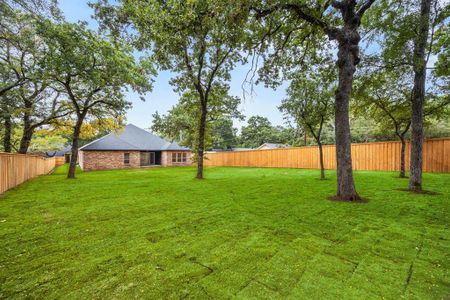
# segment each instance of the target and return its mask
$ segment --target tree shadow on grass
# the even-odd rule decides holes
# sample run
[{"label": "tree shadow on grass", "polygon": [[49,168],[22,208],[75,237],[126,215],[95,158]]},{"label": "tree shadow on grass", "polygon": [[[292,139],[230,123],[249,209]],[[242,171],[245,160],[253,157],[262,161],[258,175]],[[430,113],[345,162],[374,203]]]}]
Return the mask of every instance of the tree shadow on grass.
[{"label": "tree shadow on grass", "polygon": [[440,195],[442,194],[437,192],[425,190],[417,191],[412,191],[406,188],[397,188],[399,189],[394,189],[396,190],[406,192],[408,192],[412,194],[417,194],[433,196]]},{"label": "tree shadow on grass", "polygon": [[327,177],[322,179],[320,178],[315,178],[315,180],[320,181],[327,181],[331,180],[331,179]]},{"label": "tree shadow on grass", "polygon": [[328,200],[336,202],[353,203],[368,203],[369,201],[369,199],[364,198],[360,198],[356,200],[345,200],[340,198],[336,196],[331,196],[327,197]]}]

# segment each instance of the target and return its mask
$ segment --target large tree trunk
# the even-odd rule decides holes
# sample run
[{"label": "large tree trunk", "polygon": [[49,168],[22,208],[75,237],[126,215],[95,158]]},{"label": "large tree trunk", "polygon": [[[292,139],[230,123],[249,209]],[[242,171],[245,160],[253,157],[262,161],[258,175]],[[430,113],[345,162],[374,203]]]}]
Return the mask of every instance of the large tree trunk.
[{"label": "large tree trunk", "polygon": [[4,121],[4,130],[3,143],[3,147],[5,152],[11,152],[12,150],[11,144],[12,126],[11,116],[10,115],[6,115],[3,117]]},{"label": "large tree trunk", "polygon": [[79,139],[82,123],[83,125],[84,115],[79,115],[76,123],[74,129],[72,140],[72,144],[70,161],[68,174],[67,178],[73,179],[75,178],[76,166],[78,157]]},{"label": "large tree trunk", "polygon": [[20,147],[18,152],[22,154],[26,154],[28,150],[31,140],[32,136],[34,132],[34,128],[31,126],[30,113],[29,109],[32,109],[26,105],[26,111],[24,112],[23,121],[23,130],[22,137],[20,143]]},{"label": "large tree trunk", "polygon": [[204,105],[202,104],[201,116],[199,126],[198,144],[197,153],[197,173],[196,178],[199,179],[203,179],[203,168],[205,141],[206,125],[207,109],[206,104]]},{"label": "large tree trunk", "polygon": [[322,144],[319,140],[318,142],[320,161],[320,167],[321,175],[320,179],[322,180],[325,179],[325,171],[324,166],[323,153],[323,149]]},{"label": "large tree trunk", "polygon": [[23,134],[20,143],[20,147],[18,152],[22,154],[26,154],[30,145],[32,137],[34,133],[34,128],[32,127],[28,127],[27,130],[24,126]]},{"label": "large tree trunk", "polygon": [[401,138],[401,144],[400,161],[400,172],[399,177],[401,178],[405,178],[405,153],[406,143],[404,139],[405,138]]},{"label": "large tree trunk", "polygon": [[358,62],[358,51],[359,35],[355,29],[346,28],[342,31],[343,36],[338,39],[339,46],[337,63],[339,72],[338,75],[338,87],[336,91],[335,102],[335,125],[336,147],[337,177],[337,198],[341,200],[352,201],[356,201],[360,199],[355,187],[352,170],[351,144],[351,140],[349,118],[349,102],[352,90],[353,75],[355,71],[355,67]]},{"label": "large tree trunk", "polygon": [[425,50],[427,43],[430,19],[430,12],[431,0],[421,0],[421,6],[420,19],[417,37],[414,42],[414,51],[413,55],[414,67],[414,83],[412,99],[412,110],[411,127],[412,131],[411,146],[410,171],[409,190],[414,191],[422,191],[422,162],[423,140],[423,110],[425,93],[426,67]]}]

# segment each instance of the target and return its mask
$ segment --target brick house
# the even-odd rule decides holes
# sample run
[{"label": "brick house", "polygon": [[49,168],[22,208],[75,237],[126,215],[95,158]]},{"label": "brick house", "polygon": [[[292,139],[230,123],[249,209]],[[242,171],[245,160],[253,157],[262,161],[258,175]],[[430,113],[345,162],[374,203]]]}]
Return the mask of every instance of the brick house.
[{"label": "brick house", "polygon": [[186,166],[192,164],[192,153],[189,148],[183,147],[174,142],[167,141],[151,133],[132,124],[128,124],[122,131],[116,133],[112,132],[80,148],[78,160],[82,170],[96,170],[107,169],[134,168],[154,166]]}]

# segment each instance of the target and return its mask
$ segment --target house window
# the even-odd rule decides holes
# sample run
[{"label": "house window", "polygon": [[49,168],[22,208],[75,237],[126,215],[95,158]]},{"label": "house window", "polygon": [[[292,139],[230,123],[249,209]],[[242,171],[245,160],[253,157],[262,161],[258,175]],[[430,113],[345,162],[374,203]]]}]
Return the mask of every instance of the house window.
[{"label": "house window", "polygon": [[124,164],[129,164],[130,162],[130,153],[124,153]]},{"label": "house window", "polygon": [[172,163],[177,163],[186,162],[187,160],[187,155],[186,153],[178,152],[176,153],[172,153]]}]

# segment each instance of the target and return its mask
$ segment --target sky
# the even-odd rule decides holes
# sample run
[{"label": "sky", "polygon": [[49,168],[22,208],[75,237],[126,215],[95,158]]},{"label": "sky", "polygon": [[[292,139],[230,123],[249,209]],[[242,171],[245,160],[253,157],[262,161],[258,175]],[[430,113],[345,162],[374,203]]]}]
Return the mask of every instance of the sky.
[{"label": "sky", "polygon": [[[285,97],[286,83],[275,90],[259,85],[255,86],[254,94],[251,97],[247,96],[243,99],[242,84],[250,67],[249,65],[239,65],[231,73],[230,91],[231,95],[240,97],[242,101],[240,109],[247,118],[254,115],[258,115],[266,117],[271,121],[273,125],[284,125],[283,115],[276,109]],[[179,96],[170,85],[169,81],[175,74],[166,71],[159,73],[154,82],[153,91],[145,95],[145,102],[141,101],[137,94],[131,92],[127,94],[128,100],[132,102],[133,106],[127,113],[127,122],[143,128],[150,128],[152,121],[152,114],[157,111],[163,114],[178,102]],[[85,21],[89,23],[89,27],[96,29],[98,24],[92,17],[94,12],[87,4],[88,1],[82,0],[59,0],[60,7],[67,21],[72,22]],[[234,126],[238,128],[246,124],[246,121],[238,121],[234,120]]]}]

